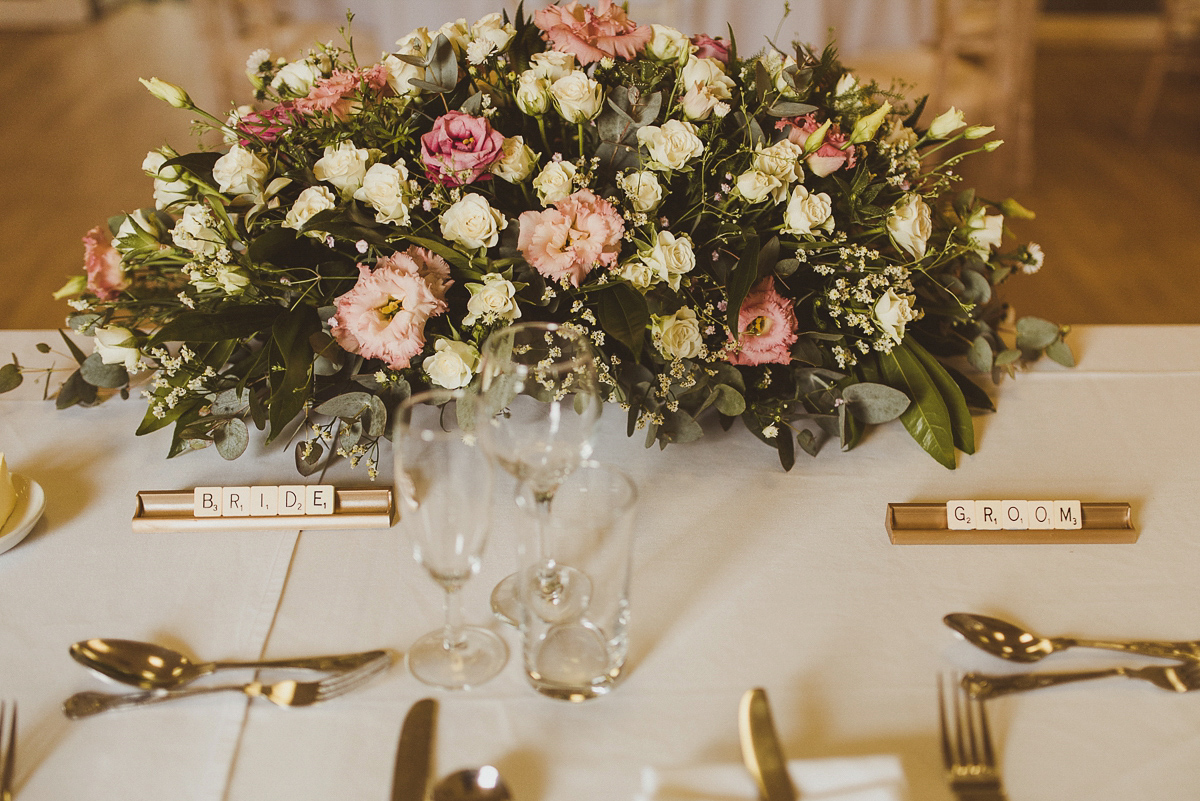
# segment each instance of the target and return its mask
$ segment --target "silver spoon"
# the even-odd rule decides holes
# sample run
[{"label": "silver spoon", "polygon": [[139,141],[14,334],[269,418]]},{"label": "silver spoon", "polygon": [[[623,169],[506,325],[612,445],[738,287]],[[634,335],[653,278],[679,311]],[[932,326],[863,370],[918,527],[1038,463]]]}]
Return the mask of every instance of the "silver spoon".
[{"label": "silver spoon", "polygon": [[448,775],[437,782],[432,791],[432,801],[511,801],[510,791],[495,767],[484,766],[477,769],[464,769]]},{"label": "silver spoon", "polygon": [[988,616],[966,613],[955,613],[945,616],[944,622],[968,641],[991,654],[1014,662],[1027,663],[1035,662],[1053,653],[1074,646],[1105,649],[1156,657],[1200,661],[1200,641],[1165,642],[1161,641],[1107,641],[1061,637],[1048,638],[1037,635],[1011,623]]},{"label": "silver spoon", "polygon": [[352,654],[251,662],[232,661],[196,663],[174,650],[151,643],[119,639],[91,639],[70,645],[69,652],[76,661],[93,671],[116,681],[150,690],[177,688],[217,670],[236,668],[297,668],[321,671],[343,671],[353,669],[387,653],[379,650]]}]

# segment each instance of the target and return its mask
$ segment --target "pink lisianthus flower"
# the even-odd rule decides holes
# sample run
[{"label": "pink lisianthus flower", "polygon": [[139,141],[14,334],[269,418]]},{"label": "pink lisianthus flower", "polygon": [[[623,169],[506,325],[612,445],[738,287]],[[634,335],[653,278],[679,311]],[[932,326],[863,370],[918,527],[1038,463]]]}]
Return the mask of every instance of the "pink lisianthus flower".
[{"label": "pink lisianthus flower", "polygon": [[[450,266],[443,258],[429,250],[412,245],[404,254],[416,265],[418,274],[426,283],[437,300],[444,301],[446,296],[446,291],[453,283],[450,278]],[[386,259],[382,263],[388,263],[392,259]]]},{"label": "pink lisianthus flower", "polygon": [[493,129],[487,119],[473,116],[457,111],[451,111],[436,120],[431,131],[421,136],[422,158],[428,178],[449,187],[466,185],[479,181],[490,180],[489,167],[504,156],[503,146],[504,136]]},{"label": "pink lisianthus flower", "polygon": [[292,101],[287,101],[272,108],[248,113],[237,121],[236,129],[240,136],[239,144],[246,146],[260,141],[264,143],[274,142],[281,134],[295,123],[298,114]]},{"label": "pink lisianthus flower", "polygon": [[87,289],[102,300],[114,300],[128,285],[120,253],[112,246],[112,234],[105,226],[96,226],[83,237],[85,252],[84,263],[87,280]]},{"label": "pink lisianthus flower", "polygon": [[574,55],[581,65],[587,65],[608,57],[630,60],[636,56],[652,38],[653,32],[651,26],[639,25],[629,20],[623,8],[608,0],[600,0],[597,8],[579,4],[576,0],[564,5],[552,5],[534,12],[534,22],[543,32],[543,38],[552,44],[555,50]]},{"label": "pink lisianthus flower", "polygon": [[740,309],[738,326],[740,332],[737,349],[730,353],[728,359],[733,365],[752,366],[766,364],[788,364],[791,360],[790,348],[797,340],[797,321],[791,302],[777,292],[774,286],[774,276],[768,276],[755,285],[745,299]]},{"label": "pink lisianthus flower", "polygon": [[691,37],[691,43],[698,48],[694,54],[698,58],[713,58],[725,64],[729,63],[730,49],[730,43],[722,38],[714,38],[706,34],[696,34]]},{"label": "pink lisianthus flower", "polygon": [[333,336],[345,350],[382,361],[393,369],[406,369],[425,347],[424,331],[427,320],[446,311],[444,292],[449,283],[442,276],[442,264],[432,261],[421,264],[407,253],[397,253],[378,260],[375,269],[359,264],[359,280],[350,291],[335,300],[337,310],[330,324]]},{"label": "pink lisianthus flower", "polygon": [[[844,167],[853,167],[856,163],[855,148],[846,146],[847,136],[834,124],[826,133],[822,146],[806,157],[805,161],[810,170],[817,176],[824,177]],[[809,136],[820,128],[813,115],[809,114],[802,117],[781,120],[775,124],[778,130],[788,129],[788,137],[792,142],[803,145]]]},{"label": "pink lisianthus flower", "polygon": [[623,219],[608,200],[595,196],[590,190],[582,189],[544,210],[523,212],[519,218],[518,248],[533,267],[542,275],[557,282],[567,277],[576,288],[593,268],[611,266],[616,263],[624,231]]}]

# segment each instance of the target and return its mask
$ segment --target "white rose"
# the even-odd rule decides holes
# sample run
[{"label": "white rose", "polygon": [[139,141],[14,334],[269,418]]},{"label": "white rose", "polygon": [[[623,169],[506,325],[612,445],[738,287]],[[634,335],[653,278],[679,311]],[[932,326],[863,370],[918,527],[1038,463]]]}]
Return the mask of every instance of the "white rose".
[{"label": "white rose", "polygon": [[652,37],[644,49],[645,54],[653,58],[664,61],[684,61],[695,49],[689,38],[675,28],[658,24],[651,24]]},{"label": "white rose", "polygon": [[465,18],[460,18],[452,22],[448,22],[440,27],[433,37],[435,40],[437,35],[442,35],[446,37],[454,48],[456,52],[460,53],[464,52],[469,42],[470,34],[468,25]]},{"label": "white rose", "polygon": [[122,327],[114,326],[106,326],[95,329],[94,334],[94,351],[99,354],[104,364],[123,364],[128,372],[134,371],[140,358],[140,353],[135,344],[134,336],[130,330]]},{"label": "white rose", "polygon": [[670,359],[694,358],[701,353],[703,343],[698,319],[695,311],[688,307],[683,307],[670,316],[660,316],[656,315],[652,316],[651,332],[653,340],[663,355]]},{"label": "white rose", "polygon": [[432,44],[434,37],[426,27],[418,27],[396,41],[398,52],[411,55],[425,55]]},{"label": "white rose", "polygon": [[522,112],[531,116],[536,116],[544,113],[548,106],[550,101],[549,87],[551,82],[549,78],[533,70],[525,70],[518,78],[518,85],[515,96],[516,102]]},{"label": "white rose", "polygon": [[701,86],[693,86],[688,89],[680,100],[680,107],[686,119],[699,121],[707,119],[722,101],[711,92],[709,87]]},{"label": "white rose", "polygon": [[276,91],[285,92],[298,97],[306,96],[313,86],[322,76],[317,66],[306,60],[290,63],[281,68],[272,81],[271,85]]},{"label": "white rose", "polygon": [[463,326],[473,326],[478,320],[510,322],[515,319],[521,317],[521,311],[517,302],[515,285],[498,273],[488,273],[483,275],[483,283],[469,283],[465,286],[471,294],[467,304],[468,315],[463,319]]},{"label": "white rose", "polygon": [[473,64],[480,64],[488,56],[503,50],[515,35],[515,29],[513,25],[504,23],[502,14],[494,12],[486,15],[475,23],[470,32],[472,40],[468,45],[466,50],[469,62]]},{"label": "white rose", "polygon": [[660,231],[654,246],[643,258],[647,265],[657,274],[663,277],[673,290],[678,290],[681,276],[693,270],[696,265],[696,257],[690,240],[685,236],[676,237],[668,231]]},{"label": "white rose", "polygon": [[650,167],[665,170],[680,170],[691,160],[700,156],[704,149],[703,143],[696,134],[695,126],[685,121],[672,119],[660,126],[645,126],[637,130],[637,137],[640,145],[646,147],[651,159]]},{"label": "white rose", "polygon": [[365,173],[361,187],[355,191],[353,197],[370,205],[376,210],[376,221],[407,225],[410,217],[406,191],[409,174],[403,160],[399,160],[395,166],[382,163],[373,164]]},{"label": "white rose", "polygon": [[308,221],[316,214],[321,211],[336,208],[336,199],[327,187],[319,186],[311,186],[302,191],[290,210],[286,214],[283,226],[297,230],[301,230]]},{"label": "white rose", "polygon": [[554,81],[548,89],[558,111],[568,122],[577,123],[592,119],[601,112],[604,102],[604,90],[602,85],[588,76],[584,71],[575,71]]},{"label": "white rose", "polygon": [[831,199],[826,193],[811,193],[802,185],[797,185],[792,191],[784,213],[784,225],[781,231],[785,233],[813,235],[815,230],[832,231],[834,224]]},{"label": "white rose", "polygon": [[903,123],[897,120],[891,120],[882,141],[899,150],[910,149],[916,145],[918,138],[915,132],[911,129],[903,125]]},{"label": "white rose", "polygon": [[533,185],[543,206],[548,206],[571,195],[573,191],[573,178],[576,172],[576,166],[570,162],[558,161],[547,164],[533,181]]},{"label": "white rose", "polygon": [[874,316],[876,321],[885,334],[897,344],[903,339],[906,323],[915,319],[916,315],[911,305],[913,297],[909,295],[899,295],[890,287],[886,293],[879,298],[874,307]]},{"label": "white rose", "polygon": [[652,267],[639,259],[633,259],[621,266],[618,275],[637,289],[643,292],[660,281],[665,280],[666,276],[660,274]]},{"label": "white rose", "polygon": [[[782,184],[790,184],[801,179],[803,172],[802,163],[805,153],[805,147],[793,142],[788,139],[784,139],[768,147],[759,149],[756,153],[752,164],[752,168],[777,178]],[[782,195],[776,198],[777,202],[782,200]]]},{"label": "white rose", "polygon": [[935,139],[944,138],[965,124],[965,114],[956,108],[952,107],[932,121],[928,131],[929,136]]},{"label": "white rose", "polygon": [[629,198],[635,211],[646,213],[652,211],[661,203],[664,195],[663,189],[655,173],[648,171],[637,171],[626,174],[619,181],[621,187]]},{"label": "white rose", "polygon": [[771,48],[762,58],[762,62],[767,69],[774,82],[775,89],[782,94],[791,98],[797,97],[796,91],[788,82],[786,76],[789,70],[794,72],[798,65],[794,57],[785,55]]},{"label": "white rose", "polygon": [[313,171],[317,179],[331,184],[340,191],[344,197],[352,196],[357,189],[361,187],[371,158],[370,152],[366,149],[356,148],[351,141],[343,141],[335,147],[329,146],[325,147],[323,157],[314,164]]},{"label": "white rose", "polygon": [[987,260],[991,253],[992,248],[1001,246],[1003,232],[1003,215],[986,215],[981,207],[967,220],[967,240],[972,249],[982,258]]},{"label": "white rose", "polygon": [[224,247],[223,237],[215,230],[213,219],[208,209],[202,205],[194,204],[184,208],[182,216],[176,223],[172,231],[172,240],[178,247],[203,256],[211,256]]},{"label": "white rose", "polygon": [[154,190],[153,194],[156,208],[164,209],[171,205],[190,199],[191,195],[191,187],[183,178],[183,171],[177,166],[162,169],[168,156],[156,151],[150,151],[142,163],[142,169],[148,173],[154,176]]},{"label": "white rose", "polygon": [[498,177],[511,183],[515,183],[525,180],[531,173],[537,162],[537,154],[524,143],[523,136],[518,136],[504,138],[502,149],[503,154],[501,158],[491,166],[490,170]]},{"label": "white rose", "polygon": [[262,191],[264,181],[269,171],[269,165],[251,151],[239,145],[234,145],[229,152],[219,158],[213,166],[213,177],[218,183],[218,188],[222,193],[235,195],[256,194]]},{"label": "white rose", "polygon": [[499,232],[507,227],[508,222],[502,213],[490,207],[486,199],[480,195],[471,193],[465,195],[446,210],[439,218],[442,236],[469,249],[488,248],[495,246],[499,238]]},{"label": "white rose", "polygon": [[156,246],[159,242],[160,227],[140,209],[125,216],[117,230],[111,243],[114,248],[124,250],[121,244],[121,240],[128,240],[131,236],[134,243],[130,249],[148,246]]},{"label": "white rose", "polygon": [[887,222],[887,230],[896,244],[916,259],[920,259],[925,255],[927,242],[932,232],[931,210],[918,194],[908,194],[893,207]]},{"label": "white rose", "polygon": [[468,385],[471,381],[479,361],[479,351],[468,343],[441,337],[435,344],[435,353],[423,360],[422,366],[434,385],[449,389],[457,389]]},{"label": "white rose", "polygon": [[711,58],[699,58],[693,55],[689,59],[687,63],[681,72],[681,81],[685,88],[697,86],[708,87],[714,95],[721,99],[731,99],[731,91],[735,84],[733,80],[725,74],[724,66],[719,60]]},{"label": "white rose", "polygon": [[576,63],[574,55],[554,50],[549,50],[533,54],[530,58],[532,71],[544,77],[551,83],[575,71]]},{"label": "white rose", "polygon": [[737,192],[749,203],[756,204],[761,202],[781,191],[785,192],[786,188],[780,180],[774,176],[755,169],[752,169],[738,176],[736,183]]},{"label": "white rose", "polygon": [[388,55],[381,62],[387,74],[386,82],[399,97],[418,93],[421,90],[411,84],[412,80],[425,80],[426,67],[411,64],[394,55]]}]

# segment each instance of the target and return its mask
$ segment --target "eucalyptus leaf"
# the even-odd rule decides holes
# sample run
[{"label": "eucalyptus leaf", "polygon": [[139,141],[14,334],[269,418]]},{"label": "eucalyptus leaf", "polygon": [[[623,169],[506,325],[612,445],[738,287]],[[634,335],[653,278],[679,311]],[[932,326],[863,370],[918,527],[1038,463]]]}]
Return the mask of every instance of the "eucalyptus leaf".
[{"label": "eucalyptus leaf", "polygon": [[80,373],[83,380],[94,387],[109,389],[114,389],[122,387],[128,384],[130,378],[124,364],[104,364],[99,353],[93,353],[85,359],[80,368]]},{"label": "eucalyptus leaf", "polygon": [[250,390],[244,387],[240,391],[235,387],[218,393],[211,405],[210,412],[213,416],[222,417],[240,414],[249,405]]},{"label": "eucalyptus leaf", "polygon": [[995,356],[994,363],[996,367],[1001,367],[1013,364],[1021,357],[1021,351],[1016,349],[1006,349]]},{"label": "eucalyptus leaf", "polygon": [[364,431],[364,427],[361,420],[356,420],[349,424],[343,423],[338,435],[338,443],[340,448],[347,451],[359,443],[362,438]]},{"label": "eucalyptus leaf", "polygon": [[1045,351],[1046,355],[1056,362],[1066,367],[1074,367],[1076,363],[1073,353],[1070,348],[1063,339],[1059,338],[1046,347]]},{"label": "eucalyptus leaf", "polygon": [[1016,340],[1017,348],[1021,350],[1041,350],[1048,347],[1059,338],[1060,332],[1059,326],[1053,323],[1037,317],[1023,317],[1018,320],[1016,326]]},{"label": "eucalyptus leaf", "polygon": [[658,428],[657,437],[661,448],[665,448],[668,443],[683,443],[690,442],[700,439],[703,435],[703,428],[687,413],[681,411],[673,413],[667,413],[662,424]]},{"label": "eucalyptus leaf", "polygon": [[319,441],[311,440],[298,442],[295,449],[295,461],[297,470],[302,476],[309,477],[320,470],[324,447]]},{"label": "eucalyptus leaf", "polygon": [[22,384],[23,380],[23,375],[18,365],[14,363],[9,363],[0,367],[0,393],[12,391]]},{"label": "eucalyptus leaf", "polygon": [[910,398],[903,392],[887,385],[867,382],[862,382],[848,385],[841,391],[849,412],[861,421],[868,424],[882,424],[898,418],[909,406],[911,402]]},{"label": "eucalyptus leaf", "polygon": [[334,397],[316,406],[314,411],[319,414],[347,419],[356,419],[371,406],[371,402],[374,396],[365,392],[349,392]]},{"label": "eucalyptus leaf", "polygon": [[818,455],[821,445],[814,433],[809,429],[805,428],[798,431],[796,435],[797,444],[807,453],[814,458]]},{"label": "eucalyptus leaf", "polygon": [[233,460],[244,454],[249,442],[249,436],[247,427],[244,421],[239,418],[232,418],[216,427],[213,433],[213,438],[217,451],[222,458],[228,460]]},{"label": "eucalyptus leaf", "polygon": [[91,313],[83,313],[81,314],[73,314],[67,319],[67,323],[70,328],[83,335],[88,336],[93,335],[94,328],[97,322],[101,319],[99,315]]},{"label": "eucalyptus leaf", "polygon": [[51,353],[51,347],[46,343],[37,343],[37,345],[35,346],[39,353],[46,354]]},{"label": "eucalyptus leaf", "polygon": [[966,289],[963,299],[968,302],[980,305],[988,303],[992,296],[992,285],[986,277],[973,270],[966,269],[960,274]]},{"label": "eucalyptus leaf", "polygon": [[815,106],[808,104],[796,102],[781,101],[776,103],[767,110],[767,113],[776,117],[796,117],[805,115],[817,110]]},{"label": "eucalyptus leaf", "polygon": [[736,367],[726,362],[718,362],[710,366],[715,371],[715,379],[720,383],[729,385],[740,393],[745,393],[746,389],[745,381],[740,370]]},{"label": "eucalyptus leaf", "polygon": [[776,262],[774,269],[777,276],[784,277],[788,277],[797,271],[800,265],[800,261],[795,258],[786,258]]},{"label": "eucalyptus leaf", "polygon": [[992,347],[986,338],[982,335],[975,337],[967,354],[968,361],[973,367],[981,372],[990,372],[993,366],[994,357]]}]

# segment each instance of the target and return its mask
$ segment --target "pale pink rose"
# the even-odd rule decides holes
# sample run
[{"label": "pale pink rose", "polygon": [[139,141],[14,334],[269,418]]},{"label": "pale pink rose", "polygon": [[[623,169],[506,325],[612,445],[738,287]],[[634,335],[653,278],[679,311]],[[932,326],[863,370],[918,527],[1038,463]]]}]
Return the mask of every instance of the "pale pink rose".
[{"label": "pale pink rose", "polygon": [[435,120],[431,131],[421,136],[422,153],[421,157],[426,169],[427,177],[446,186],[459,186],[492,179],[488,168],[503,157],[504,136],[493,129],[487,119],[455,111],[451,111]]},{"label": "pale pink rose", "polygon": [[704,34],[696,34],[691,37],[691,42],[698,48],[694,54],[698,58],[713,58],[725,64],[729,63],[730,43],[722,38],[714,38]]},{"label": "pale pink rose", "polygon": [[[374,270],[359,264],[359,280],[350,291],[335,300],[337,311],[331,323],[332,335],[345,350],[382,361],[393,369],[407,368],[422,351],[425,343],[424,331],[427,320],[446,311],[447,303],[437,295],[427,279],[421,276],[422,265],[406,253],[397,253],[378,261]],[[426,263],[424,267],[428,274],[440,274],[440,266]],[[442,293],[447,283],[440,286]]]},{"label": "pale pink rose", "polygon": [[584,188],[555,203],[553,207],[540,211],[531,210],[522,213],[519,218],[518,248],[533,267],[541,274],[556,281],[566,277],[577,287],[593,268],[611,266],[616,263],[624,231],[623,219],[611,203]]},{"label": "pale pink rose", "polygon": [[738,326],[740,331],[739,347],[727,357],[733,365],[751,366],[765,364],[787,364],[791,362],[790,347],[799,339],[796,332],[798,325],[791,302],[776,291],[773,276],[768,276],[755,285],[745,299],[740,309]]},{"label": "pale pink rose", "polygon": [[89,231],[83,238],[85,249],[84,265],[87,278],[87,289],[102,300],[111,300],[117,297],[120,292],[128,286],[120,254],[112,245],[112,234],[105,226],[97,226]]},{"label": "pale pink rose", "polygon": [[552,44],[555,50],[573,54],[582,65],[587,65],[608,57],[630,60],[636,56],[652,38],[653,32],[650,26],[637,24],[628,19],[624,9],[609,0],[600,0],[597,8],[579,4],[576,0],[564,5],[552,5],[534,12],[534,22],[543,32],[543,38]]},{"label": "pale pink rose", "polygon": [[[813,153],[806,157],[805,161],[811,171],[817,176],[824,177],[843,167],[853,167],[857,163],[854,147],[845,147],[848,137],[834,124],[827,131],[822,145]],[[813,115],[809,115],[781,120],[775,124],[778,130],[788,129],[788,138],[793,142],[803,145],[809,136],[820,128]]]}]

